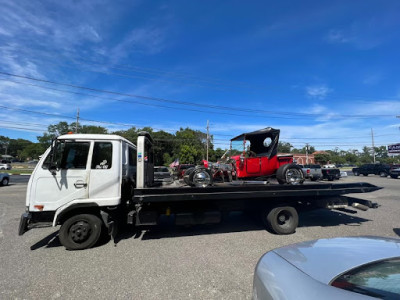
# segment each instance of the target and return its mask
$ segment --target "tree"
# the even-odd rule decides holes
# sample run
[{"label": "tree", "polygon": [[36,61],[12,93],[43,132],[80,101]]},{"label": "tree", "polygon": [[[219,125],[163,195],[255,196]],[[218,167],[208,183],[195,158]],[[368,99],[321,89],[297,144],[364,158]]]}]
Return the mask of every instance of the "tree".
[{"label": "tree", "polygon": [[1,154],[8,154],[8,146],[10,142],[10,138],[4,136],[0,136],[0,148]]},{"label": "tree", "polygon": [[44,152],[46,148],[44,148],[42,144],[38,143],[31,143],[31,144],[25,147],[20,154],[20,158],[23,160],[30,159],[38,159],[40,155],[42,155]]},{"label": "tree", "polygon": [[314,154],[314,157],[315,161],[319,163],[320,164],[325,164],[330,161],[331,157],[329,153],[316,153],[318,154]]},{"label": "tree", "polygon": [[38,136],[37,138],[39,142],[43,147],[47,148],[51,145],[51,141],[55,138],[60,135],[67,134],[70,130],[70,128],[67,122],[60,122],[57,124],[48,126],[48,131],[43,134],[43,136]]},{"label": "tree", "polygon": [[279,141],[278,146],[278,152],[281,153],[289,153],[291,152],[291,148],[293,148],[293,147],[290,143],[281,141]]},{"label": "tree", "polygon": [[187,164],[197,164],[197,163],[199,160],[199,153],[195,146],[188,145],[181,145],[179,154],[180,152],[179,160],[180,158],[180,163]]},{"label": "tree", "polygon": [[[38,136],[37,138],[39,142],[42,146],[46,148],[50,146],[53,139],[61,135],[76,131],[76,122],[69,124],[69,126],[67,122],[59,122],[58,124],[50,125],[48,127],[48,131],[43,134],[42,136]],[[107,134],[107,129],[101,126],[83,125],[84,126],[78,125],[78,133],[95,134]]]},{"label": "tree", "polygon": [[8,154],[12,156],[21,158],[20,155],[21,152],[27,147],[32,144],[33,144],[31,141],[23,139],[10,139],[10,141],[8,147]]}]

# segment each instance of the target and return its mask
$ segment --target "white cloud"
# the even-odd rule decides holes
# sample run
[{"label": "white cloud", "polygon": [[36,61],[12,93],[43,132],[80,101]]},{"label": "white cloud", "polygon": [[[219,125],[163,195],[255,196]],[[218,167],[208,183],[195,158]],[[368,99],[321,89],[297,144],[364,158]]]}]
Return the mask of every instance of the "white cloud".
[{"label": "white cloud", "polygon": [[335,43],[346,43],[350,42],[351,38],[347,36],[340,30],[331,30],[326,38],[328,42]]},{"label": "white cloud", "polygon": [[306,91],[307,95],[313,98],[320,99],[324,99],[327,95],[333,91],[333,90],[329,88],[325,85],[313,85],[315,86],[310,86],[306,87]]},{"label": "white cloud", "polygon": [[368,85],[375,85],[382,81],[383,77],[381,73],[375,73],[373,74],[369,74],[365,75],[364,79],[362,81],[363,84]]}]

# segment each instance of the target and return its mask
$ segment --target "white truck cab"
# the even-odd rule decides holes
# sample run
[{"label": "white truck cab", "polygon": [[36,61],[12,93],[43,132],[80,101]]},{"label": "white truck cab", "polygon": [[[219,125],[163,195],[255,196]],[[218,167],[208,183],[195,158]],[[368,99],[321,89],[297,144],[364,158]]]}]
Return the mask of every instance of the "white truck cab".
[{"label": "white truck cab", "polygon": [[[72,215],[82,215],[84,220],[73,222],[71,226],[75,227],[77,245],[70,245],[65,247],[76,249],[85,230],[93,230],[90,220],[86,220],[86,214],[95,215],[98,219],[102,218],[106,226],[110,225],[110,211],[116,210],[133,196],[135,186],[145,187],[153,181],[153,155],[151,150],[152,140],[148,133],[139,133],[138,144],[141,150],[137,151],[136,146],[125,138],[116,135],[94,134],[70,134],[59,136],[41,158],[31,175],[28,185],[26,199],[26,213],[22,215],[19,231],[20,235],[27,231],[29,223],[52,222],[53,226],[63,224]],[[67,234],[71,235],[70,228],[66,229]],[[60,240],[64,239],[60,229]],[[100,222],[95,222],[100,226]]]}]

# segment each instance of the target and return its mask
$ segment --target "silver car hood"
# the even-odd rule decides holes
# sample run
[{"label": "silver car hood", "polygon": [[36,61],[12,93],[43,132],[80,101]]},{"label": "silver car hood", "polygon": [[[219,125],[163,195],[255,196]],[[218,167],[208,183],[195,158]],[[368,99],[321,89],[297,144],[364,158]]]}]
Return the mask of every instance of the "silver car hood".
[{"label": "silver car hood", "polygon": [[364,264],[379,260],[397,257],[400,257],[400,239],[368,236],[360,237],[346,237],[327,239],[323,239],[299,243],[273,250],[278,255],[299,269],[313,278],[323,283],[328,284],[336,277],[344,272]]}]

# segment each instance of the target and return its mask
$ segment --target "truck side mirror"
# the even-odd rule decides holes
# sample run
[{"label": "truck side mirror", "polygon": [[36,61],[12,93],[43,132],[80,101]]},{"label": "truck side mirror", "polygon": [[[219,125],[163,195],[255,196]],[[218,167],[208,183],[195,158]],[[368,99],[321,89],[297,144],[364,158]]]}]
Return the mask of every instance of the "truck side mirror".
[{"label": "truck side mirror", "polygon": [[59,169],[57,157],[57,153],[56,152],[58,148],[59,143],[58,142],[55,138],[51,143],[51,147],[49,155],[50,157],[50,162],[48,166],[48,170],[50,171],[52,175],[56,175],[56,171]]}]

